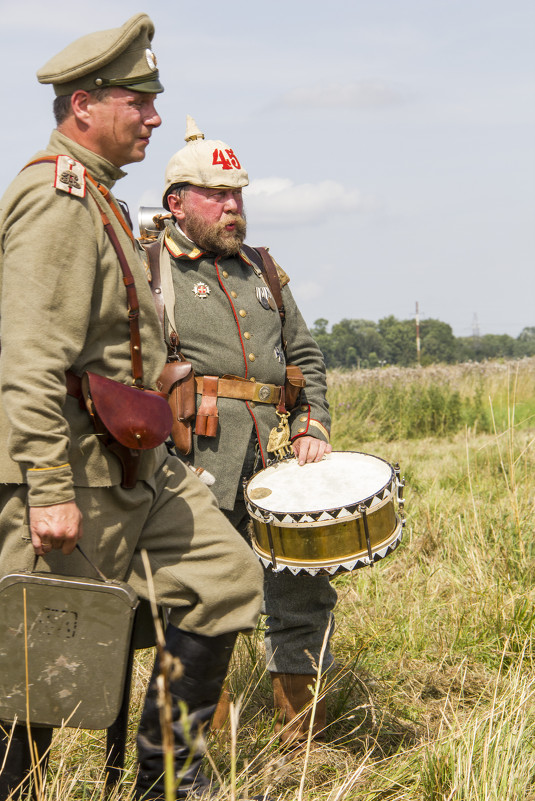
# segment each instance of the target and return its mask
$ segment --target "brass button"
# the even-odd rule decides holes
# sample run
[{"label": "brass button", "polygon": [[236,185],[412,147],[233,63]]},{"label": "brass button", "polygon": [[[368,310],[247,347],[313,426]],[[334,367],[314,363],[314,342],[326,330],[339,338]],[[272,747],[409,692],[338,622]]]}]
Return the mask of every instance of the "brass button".
[{"label": "brass button", "polygon": [[231,291],[230,293],[233,298],[237,298],[237,293],[235,291]]},{"label": "brass button", "polygon": [[256,403],[254,401],[250,401],[249,404],[249,405],[251,408],[255,408],[256,407]]},{"label": "brass button", "polygon": [[248,313],[244,310],[242,308],[239,312],[239,314],[242,318],[246,316],[247,314]]},{"label": "brass button", "polygon": [[256,378],[254,377],[250,377],[249,381],[250,380],[252,382],[256,382]]},{"label": "brass button", "polygon": [[302,415],[299,419],[300,422],[305,422],[307,421],[307,417],[303,416]]},{"label": "brass button", "polygon": [[225,269],[222,273],[223,277],[226,278],[228,277],[228,273]]},{"label": "brass button", "polygon": [[249,353],[249,358],[251,361],[255,361],[256,357],[255,356],[252,352],[250,355]]},{"label": "brass button", "polygon": [[299,408],[301,408],[301,411],[308,411],[308,407],[307,405],[303,405]]},{"label": "brass button", "polygon": [[303,433],[305,432],[305,428],[303,427],[298,429],[298,433]]},{"label": "brass button", "polygon": [[243,335],[245,339],[249,340],[251,338],[251,334],[248,332],[243,332],[245,333]]}]

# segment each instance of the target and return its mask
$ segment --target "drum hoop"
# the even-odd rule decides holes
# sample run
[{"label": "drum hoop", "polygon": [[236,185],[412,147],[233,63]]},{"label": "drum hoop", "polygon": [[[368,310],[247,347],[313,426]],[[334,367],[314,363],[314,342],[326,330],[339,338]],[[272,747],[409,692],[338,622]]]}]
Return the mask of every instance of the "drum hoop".
[{"label": "drum hoop", "polygon": [[[344,505],[318,510],[305,510],[297,512],[290,512],[282,510],[275,512],[264,507],[251,499],[248,492],[250,484],[256,477],[269,468],[264,468],[253,475],[247,483],[244,492],[246,504],[249,513],[264,520],[264,515],[272,516],[277,519],[282,519],[288,516],[293,517],[300,517],[307,516],[317,518],[315,522],[324,523],[318,519],[323,515],[329,515],[336,520],[336,514],[345,509],[356,519],[358,507],[362,505],[370,509],[373,500],[382,495],[380,503],[373,507],[373,510],[381,508],[393,495],[393,486],[395,479],[395,472],[393,467],[387,460],[369,453],[350,451],[337,451],[344,454],[348,453],[367,456],[384,463],[390,468],[390,477],[386,484],[367,497]],[[388,489],[388,495],[384,494]]]}]

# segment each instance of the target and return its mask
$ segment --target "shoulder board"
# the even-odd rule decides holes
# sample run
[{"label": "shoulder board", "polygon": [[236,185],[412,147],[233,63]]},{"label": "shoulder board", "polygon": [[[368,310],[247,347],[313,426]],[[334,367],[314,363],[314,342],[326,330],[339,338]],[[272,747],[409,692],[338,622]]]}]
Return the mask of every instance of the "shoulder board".
[{"label": "shoulder board", "polygon": [[277,272],[281,286],[282,287],[286,286],[290,282],[290,278],[280,265],[273,259],[277,270]]},{"label": "shoulder board", "polygon": [[53,184],[54,188],[79,197],[85,197],[86,191],[86,170],[85,166],[71,157],[66,155],[58,155],[56,159],[55,179]]}]

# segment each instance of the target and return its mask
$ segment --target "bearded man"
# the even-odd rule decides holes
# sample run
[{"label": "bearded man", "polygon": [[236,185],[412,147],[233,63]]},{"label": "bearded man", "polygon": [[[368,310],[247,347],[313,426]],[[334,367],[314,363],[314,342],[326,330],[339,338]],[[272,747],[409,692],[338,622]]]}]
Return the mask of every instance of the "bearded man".
[{"label": "bearded man", "polygon": [[[165,308],[164,329],[169,348],[174,345],[193,366],[197,393],[195,430],[188,459],[215,477],[212,488],[223,512],[246,539],[249,519],[243,495],[243,483],[275,457],[269,450],[270,434],[280,423],[278,412],[288,406],[290,445],[300,464],[319,461],[331,451],[324,360],[301,315],[289,289],[287,275],[270,258],[276,286],[267,283],[258,253],[244,245],[246,226],[242,192],[249,179],[233,149],[220,140],[205,140],[192,118],[188,117],[185,146],[172,157],[166,169],[163,204],[172,215],[160,240],[159,261]],[[324,637],[330,638],[336,594],[327,577],[277,570],[264,563],[264,611],[268,618],[265,639],[267,667],[271,675],[282,741],[295,743],[306,738],[310,719],[311,686],[318,670]],[[287,364],[300,367],[306,384],[293,408],[284,391]],[[325,727],[325,703],[322,699],[315,712],[314,733],[320,737]],[[328,669],[333,660],[328,646],[323,657],[323,670]]]}]

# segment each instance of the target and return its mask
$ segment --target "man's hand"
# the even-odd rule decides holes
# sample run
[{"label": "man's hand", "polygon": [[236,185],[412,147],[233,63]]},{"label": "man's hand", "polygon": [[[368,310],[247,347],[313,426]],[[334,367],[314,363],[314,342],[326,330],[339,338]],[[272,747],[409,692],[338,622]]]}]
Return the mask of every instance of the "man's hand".
[{"label": "man's hand", "polygon": [[324,441],[311,436],[305,436],[297,438],[292,444],[294,453],[298,459],[300,465],[307,463],[316,462],[320,461],[324,455],[332,452],[332,446]]},{"label": "man's hand", "polygon": [[70,502],[42,507],[31,507],[29,511],[30,515],[30,532],[35,554],[40,556],[48,554],[53,550],[60,550],[66,555],[71,553],[82,535],[82,515],[75,502]]}]

